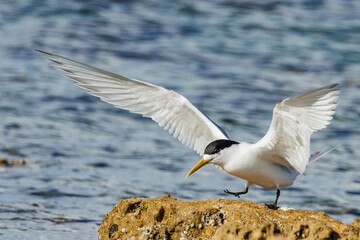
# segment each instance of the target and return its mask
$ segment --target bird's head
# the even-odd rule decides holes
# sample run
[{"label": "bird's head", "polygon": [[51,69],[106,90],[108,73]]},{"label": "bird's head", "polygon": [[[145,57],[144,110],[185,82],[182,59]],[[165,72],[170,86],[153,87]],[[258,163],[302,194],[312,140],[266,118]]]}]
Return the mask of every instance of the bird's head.
[{"label": "bird's head", "polygon": [[214,141],[207,145],[205,149],[203,157],[190,171],[187,175],[186,178],[193,174],[195,172],[202,167],[210,163],[219,165],[225,160],[224,156],[227,149],[229,149],[232,145],[236,144],[240,144],[238,142],[226,139],[220,139]]}]

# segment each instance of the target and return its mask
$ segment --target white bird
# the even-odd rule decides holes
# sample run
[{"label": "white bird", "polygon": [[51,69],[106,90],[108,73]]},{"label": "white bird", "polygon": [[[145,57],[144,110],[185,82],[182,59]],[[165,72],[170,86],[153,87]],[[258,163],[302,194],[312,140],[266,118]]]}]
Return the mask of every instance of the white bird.
[{"label": "white bird", "polygon": [[39,50],[44,58],[54,62],[52,66],[66,72],[64,76],[74,80],[75,84],[87,90],[90,94],[94,95],[107,102],[119,107],[152,119],[176,138],[194,150],[203,157],[190,171],[186,177],[208,164],[218,165],[226,172],[247,181],[245,190],[240,192],[231,192],[225,189],[224,192],[238,197],[242,194],[247,193],[250,186],[255,184],[265,188],[277,189],[275,204],[267,205],[269,208],[276,209],[281,187],[292,185],[298,174],[304,174],[307,164],[320,158],[332,150],[322,153],[317,153],[310,156],[310,137],[313,132],[325,128],[330,122],[335,112],[336,103],[340,90],[334,88],[337,84],[330,85],[304,93],[300,95],[277,102],[273,112],[272,122],[268,131],[262,139],[255,144],[234,141],[229,139],[228,135],[217,125],[193,105],[186,98],[171,90],[145,82],[112,73],[77,61],[44,51]]}]

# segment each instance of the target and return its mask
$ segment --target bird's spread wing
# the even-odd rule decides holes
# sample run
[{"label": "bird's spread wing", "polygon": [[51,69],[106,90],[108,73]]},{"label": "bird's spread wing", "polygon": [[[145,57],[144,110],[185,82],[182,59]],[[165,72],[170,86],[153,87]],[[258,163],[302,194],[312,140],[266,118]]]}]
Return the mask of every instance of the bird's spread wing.
[{"label": "bird's spread wing", "polygon": [[336,103],[340,90],[332,89],[338,84],[333,84],[317,89],[313,90],[292,98],[288,98],[278,102],[273,111],[273,117],[271,125],[267,133],[260,141],[255,144],[260,150],[261,157],[266,160],[283,165],[291,169],[294,169],[303,175],[310,156],[310,135],[316,131],[325,128],[330,122],[335,111]]},{"label": "bird's spread wing", "polygon": [[38,51],[42,53],[44,58],[54,62],[53,66],[66,72],[64,76],[73,79],[77,85],[89,91],[89,93],[98,97],[104,101],[119,107],[152,119],[176,138],[197,152],[202,155],[205,148],[210,142],[219,139],[228,139],[226,133],[195,107],[184,97],[171,90],[145,82],[115,74],[95,67],[76,61],[54,54],[39,50]]}]

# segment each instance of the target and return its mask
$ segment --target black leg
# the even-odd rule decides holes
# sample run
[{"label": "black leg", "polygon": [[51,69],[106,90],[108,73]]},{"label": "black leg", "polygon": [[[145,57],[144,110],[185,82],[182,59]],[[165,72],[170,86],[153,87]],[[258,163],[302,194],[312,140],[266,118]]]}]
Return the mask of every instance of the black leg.
[{"label": "black leg", "polygon": [[278,208],[277,205],[278,199],[280,195],[280,191],[281,190],[277,189],[276,195],[276,199],[274,203],[275,204],[266,204],[267,207],[271,209],[276,210]]},{"label": "black leg", "polygon": [[241,193],[242,194],[246,194],[248,191],[248,186],[246,186],[245,190],[241,192],[231,192],[227,189],[224,190],[225,193],[233,195],[236,197],[240,198]]}]

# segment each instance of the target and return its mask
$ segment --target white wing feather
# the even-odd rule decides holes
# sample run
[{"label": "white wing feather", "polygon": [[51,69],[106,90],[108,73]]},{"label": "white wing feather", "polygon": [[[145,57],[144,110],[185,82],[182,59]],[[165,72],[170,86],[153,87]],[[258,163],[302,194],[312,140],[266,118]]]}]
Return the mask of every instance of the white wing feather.
[{"label": "white wing feather", "polygon": [[89,65],[54,54],[39,50],[38,51],[42,53],[44,58],[54,62],[53,66],[66,72],[65,76],[74,80],[75,84],[89,91],[89,93],[98,97],[104,101],[119,107],[152,119],[176,138],[197,152],[202,155],[205,148],[209,143],[218,139],[228,139],[226,133],[195,107],[184,97],[171,90],[148,83],[118,75]]},{"label": "white wing feather", "polygon": [[264,137],[254,145],[259,148],[261,157],[266,160],[286,166],[297,171],[302,174],[304,173],[310,157],[310,137],[313,132],[325,128],[330,122],[335,112],[336,102],[340,90],[332,89],[338,84],[334,84],[313,90],[292,98],[288,98],[278,102],[273,111],[273,117],[272,122],[268,131]]}]

